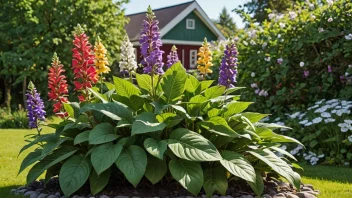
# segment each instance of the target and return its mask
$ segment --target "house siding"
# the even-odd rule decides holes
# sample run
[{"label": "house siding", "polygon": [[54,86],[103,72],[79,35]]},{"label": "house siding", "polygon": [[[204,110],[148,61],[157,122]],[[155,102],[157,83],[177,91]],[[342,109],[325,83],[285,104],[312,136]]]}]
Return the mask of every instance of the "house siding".
[{"label": "house siding", "polygon": [[[176,45],[179,59],[183,65],[187,70],[190,69],[190,50],[196,50],[198,51],[201,46],[197,46],[181,45]],[[169,44],[164,44],[160,49],[164,51],[163,58],[164,65],[166,66],[167,58],[167,56],[170,52],[173,45]],[[140,63],[142,59],[140,51],[140,47],[135,47],[137,50],[137,61],[138,65]],[[182,49],[184,52],[184,57],[182,57]],[[185,60],[184,61],[184,62],[181,61]]]},{"label": "house siding", "polygon": [[[208,40],[209,41],[213,41],[217,40],[217,36],[213,33],[193,11],[188,15],[165,35],[161,38],[164,39],[176,40],[191,41],[203,41],[205,36]],[[186,29],[186,20],[188,19],[194,19],[195,21],[195,29]]]}]

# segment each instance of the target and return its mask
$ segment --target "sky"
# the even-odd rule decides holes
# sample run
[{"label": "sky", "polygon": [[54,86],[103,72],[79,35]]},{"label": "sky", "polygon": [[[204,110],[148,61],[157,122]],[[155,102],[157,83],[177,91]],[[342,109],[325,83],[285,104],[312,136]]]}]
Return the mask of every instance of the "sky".
[{"label": "sky", "polygon": [[[230,11],[239,6],[239,5],[243,5],[247,0],[197,0],[198,3],[206,13],[211,19],[217,19],[223,7],[226,7],[230,13],[236,23],[237,27],[241,28],[245,25],[242,22],[241,18],[235,13]],[[130,14],[147,11],[146,10],[149,4],[153,9],[156,9],[169,6],[178,4],[186,2],[188,2],[191,0],[130,0],[130,2],[122,7],[126,8],[125,12],[127,15]]]}]

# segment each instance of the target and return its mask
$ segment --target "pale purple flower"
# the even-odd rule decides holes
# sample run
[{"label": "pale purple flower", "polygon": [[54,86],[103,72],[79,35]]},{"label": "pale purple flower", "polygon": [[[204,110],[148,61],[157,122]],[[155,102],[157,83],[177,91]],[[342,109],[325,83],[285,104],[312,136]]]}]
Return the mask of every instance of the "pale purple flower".
[{"label": "pale purple flower", "polygon": [[252,83],[251,86],[251,88],[258,88],[258,87],[257,83]]},{"label": "pale purple flower", "polygon": [[328,20],[328,22],[332,22],[333,20],[334,19],[330,17]]},{"label": "pale purple flower", "polygon": [[170,53],[167,57],[167,68],[169,68],[174,64],[178,62],[179,62],[178,54],[177,53],[177,49],[175,45],[174,44],[170,52]]},{"label": "pale purple flower", "polygon": [[148,8],[147,15],[146,13],[147,20],[143,20],[143,28],[140,33],[141,37],[140,36],[139,42],[141,45],[140,50],[141,48],[141,53],[143,57],[141,63],[144,67],[144,73],[148,73],[148,74],[153,72],[157,74],[163,74],[164,72],[162,68],[164,64],[162,61],[162,54],[165,52],[159,49],[162,45],[161,38],[158,25],[159,21],[155,20],[155,16],[150,6]]},{"label": "pale purple flower", "polygon": [[297,17],[297,13],[293,12],[295,11],[290,11],[289,14],[290,19],[293,20]]},{"label": "pale purple flower", "polygon": [[318,28],[318,32],[320,33],[325,31],[324,30],[323,28]]},{"label": "pale purple flower", "polygon": [[265,57],[264,60],[268,62],[270,62],[271,59],[270,56],[269,57]]},{"label": "pale purple flower", "polygon": [[256,89],[255,92],[255,94],[259,94],[260,90],[261,89]]},{"label": "pale purple flower", "polygon": [[309,71],[307,70],[305,70],[303,75],[305,79],[306,78],[309,76]]},{"label": "pale purple flower", "polygon": [[328,67],[328,72],[331,73],[332,71],[332,69],[330,65]]},{"label": "pale purple flower", "polygon": [[277,61],[277,63],[281,65],[283,61],[283,58],[278,58]]}]

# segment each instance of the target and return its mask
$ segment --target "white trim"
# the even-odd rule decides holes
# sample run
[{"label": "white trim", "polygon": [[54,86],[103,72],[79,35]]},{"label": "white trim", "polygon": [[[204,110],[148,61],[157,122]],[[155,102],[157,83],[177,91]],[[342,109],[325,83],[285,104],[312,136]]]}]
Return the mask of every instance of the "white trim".
[{"label": "white trim", "polygon": [[184,63],[184,49],[182,49],[182,65],[186,65]]},{"label": "white trim", "polygon": [[[197,50],[190,50],[189,55],[189,63],[190,69],[195,69],[197,65]],[[195,56],[192,57],[192,52],[195,52]],[[192,60],[194,59],[194,64],[192,64]]]},{"label": "white trim", "polygon": [[[177,40],[165,39],[161,39],[162,43],[165,44],[183,45],[202,46],[202,42],[200,41],[191,41]],[[137,41],[132,41],[134,42],[130,42],[132,43],[134,47],[139,46],[140,46],[140,43]]]},{"label": "white trim", "polygon": [[[195,29],[195,19],[186,19],[186,29]],[[189,26],[189,22],[192,22],[193,26]]]},{"label": "white trim", "polygon": [[223,34],[220,31],[213,23],[196,1],[195,1],[191,4],[179,14],[164,27],[160,30],[161,36],[162,37],[165,35],[175,26],[181,21],[189,14],[194,10],[198,11],[200,17],[210,29],[213,33],[217,35],[219,40],[225,40],[225,38]]}]

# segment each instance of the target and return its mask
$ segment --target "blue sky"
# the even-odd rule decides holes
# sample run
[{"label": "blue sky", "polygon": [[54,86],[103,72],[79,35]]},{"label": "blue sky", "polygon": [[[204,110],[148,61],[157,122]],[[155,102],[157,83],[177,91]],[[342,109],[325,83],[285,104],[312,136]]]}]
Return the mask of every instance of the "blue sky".
[{"label": "blue sky", "polygon": [[[196,0],[199,4],[211,19],[217,19],[223,7],[225,7],[230,11],[237,7],[237,6],[242,5],[249,0]],[[191,0],[174,0],[170,1],[166,0],[130,0],[130,1],[127,5],[123,5],[126,10],[126,14],[130,14],[140,12],[146,11],[146,7],[147,8],[149,4],[154,9],[182,3],[190,1]],[[231,15],[239,28],[243,27],[243,24],[241,18],[235,13],[231,12]]]}]

